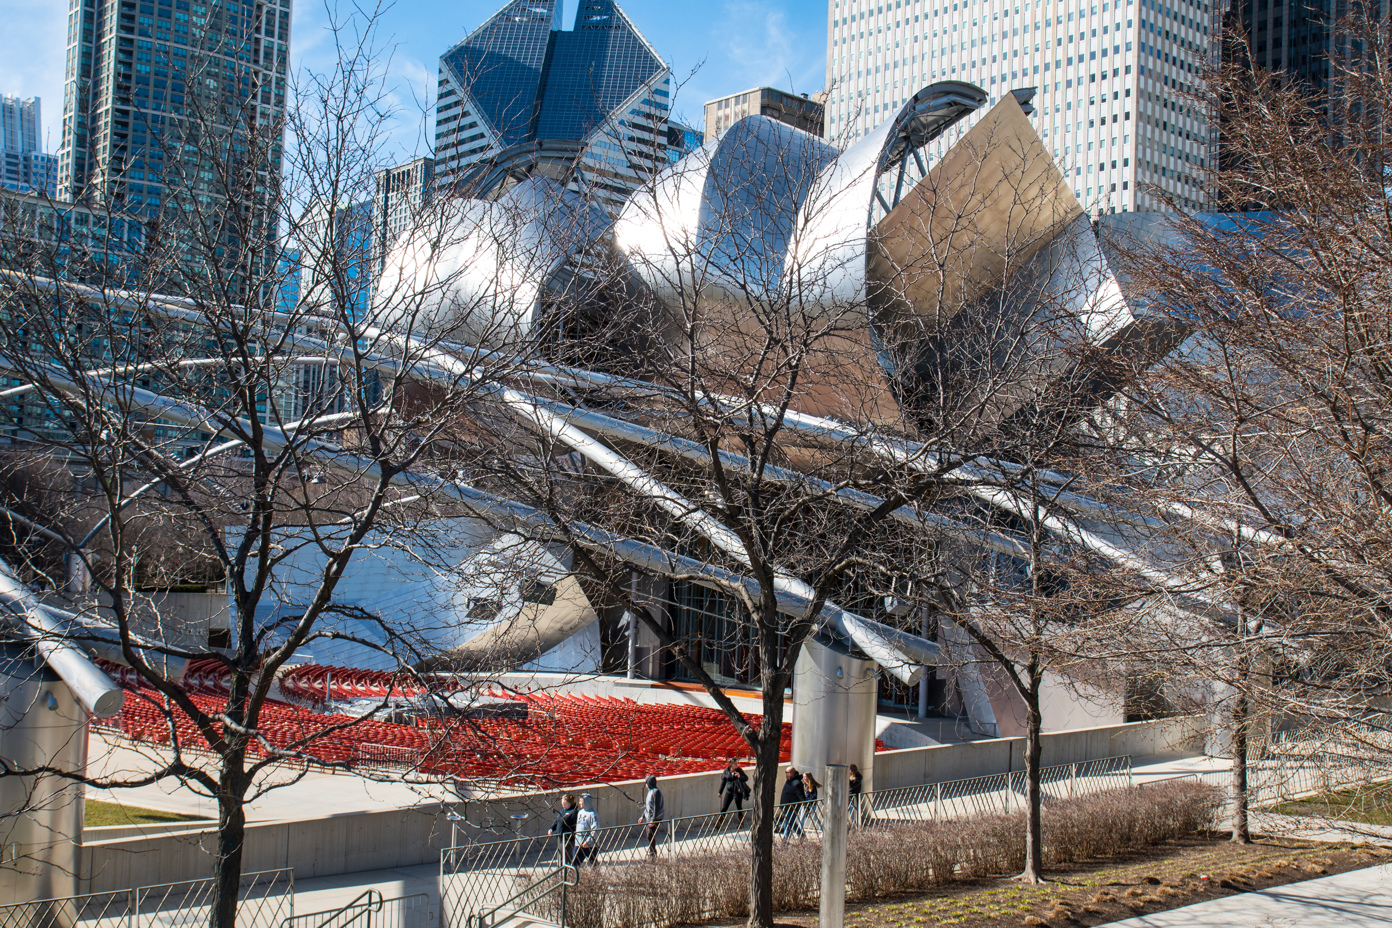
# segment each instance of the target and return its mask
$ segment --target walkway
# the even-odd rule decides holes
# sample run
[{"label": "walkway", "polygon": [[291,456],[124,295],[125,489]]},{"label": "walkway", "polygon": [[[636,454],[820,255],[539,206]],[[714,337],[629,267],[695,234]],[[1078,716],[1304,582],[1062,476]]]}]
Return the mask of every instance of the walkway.
[{"label": "walkway", "polygon": [[[270,768],[257,783],[261,788],[278,781],[287,783],[263,793],[248,804],[247,817],[252,822],[304,819],[393,808],[407,808],[426,802],[453,798],[447,787],[439,783],[411,784],[389,779],[373,780],[354,774],[311,771],[297,778],[296,772],[286,768]],[[216,802],[201,791],[172,778],[162,782],[139,787],[107,790],[89,788],[86,793],[88,799],[199,817],[217,818]],[[125,778],[143,774],[164,759],[157,748],[106,734],[94,728],[89,739],[89,772],[95,777]]]},{"label": "walkway", "polygon": [[426,925],[439,925],[440,902],[438,885],[439,863],[427,865],[295,880],[295,913],[304,914],[334,910],[347,904],[366,889],[376,889],[387,899],[399,898],[425,892],[429,898],[429,914]]},{"label": "walkway", "polygon": [[1217,899],[1163,912],[1113,922],[1102,928],[1296,928],[1345,928],[1392,925],[1392,863],[1327,877]]},{"label": "walkway", "polygon": [[[327,877],[296,880],[296,913],[303,913],[328,910],[345,904],[368,888],[378,889],[386,899],[422,892],[428,893],[431,901],[431,924],[435,924],[439,909],[438,863],[414,867],[345,874]],[[1224,760],[1205,757],[1173,757],[1152,759],[1151,763],[1132,768],[1133,782],[1141,783],[1199,774],[1211,775],[1226,768]]]}]

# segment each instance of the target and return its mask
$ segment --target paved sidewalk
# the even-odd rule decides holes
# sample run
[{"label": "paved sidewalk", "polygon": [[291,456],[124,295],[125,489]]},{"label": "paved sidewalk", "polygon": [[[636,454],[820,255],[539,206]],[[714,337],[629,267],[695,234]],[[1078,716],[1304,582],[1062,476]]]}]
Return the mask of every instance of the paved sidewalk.
[{"label": "paved sidewalk", "polygon": [[1100,928],[1298,928],[1351,928],[1392,925],[1392,863],[1341,874],[1217,899],[1163,912],[1113,922]]},{"label": "paved sidewalk", "polygon": [[[334,876],[296,880],[295,907],[297,913],[324,911],[345,905],[366,889],[377,889],[388,899],[423,892],[429,893],[432,924],[438,916],[439,907],[438,864],[432,863],[421,866],[343,874]],[[1224,760],[1201,757],[1150,758],[1150,763],[1133,768],[1133,782],[1142,783],[1223,769]]]},{"label": "paved sidewalk", "polygon": [[1363,823],[1298,816],[1293,816],[1255,810],[1251,814],[1250,823],[1253,833],[1299,839],[1317,842],[1341,842],[1364,843],[1385,846],[1392,845],[1392,826],[1369,825]]},{"label": "paved sidewalk", "polygon": [[440,905],[439,892],[439,863],[416,866],[295,880],[295,911],[297,915],[334,910],[345,906],[367,889],[377,889],[386,900],[424,893],[429,897],[429,914],[426,924],[432,925],[439,924]]},{"label": "paved sidewalk", "polygon": [[[439,783],[410,784],[397,781],[368,779],[354,774],[313,771],[300,775],[283,768],[270,768],[258,781],[258,787],[285,781],[288,785],[275,788],[252,800],[247,807],[247,819],[252,822],[260,822],[311,818],[410,806],[452,798],[449,788]],[[88,788],[87,799],[206,818],[217,818],[216,802],[200,790],[172,779],[139,787],[108,790]],[[120,778],[141,775],[164,760],[155,747],[139,744],[93,729],[89,739],[89,772],[96,777]]]}]

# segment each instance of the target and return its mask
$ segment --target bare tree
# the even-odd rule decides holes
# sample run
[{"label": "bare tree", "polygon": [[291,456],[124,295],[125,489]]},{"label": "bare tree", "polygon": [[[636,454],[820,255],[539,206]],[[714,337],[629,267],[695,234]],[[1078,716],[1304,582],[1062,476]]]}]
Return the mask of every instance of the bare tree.
[{"label": "bare tree", "polygon": [[[430,648],[429,633],[347,605],[337,593],[350,564],[370,549],[429,550],[441,519],[464,515],[441,480],[414,473],[426,460],[457,469],[469,458],[470,441],[458,426],[462,414],[512,363],[477,355],[449,377],[431,376],[428,391],[414,387],[429,350],[444,334],[430,330],[439,295],[403,281],[367,300],[370,245],[335,224],[339,205],[370,197],[383,143],[378,116],[387,103],[386,59],[375,35],[376,14],[368,10],[332,23],[339,54],[330,72],[298,76],[288,123],[265,121],[252,98],[191,99],[184,123],[159,139],[168,148],[200,143],[210,163],[144,232],[132,253],[95,243],[92,262],[113,272],[73,281],[70,242],[36,227],[34,214],[13,213],[0,252],[0,362],[18,385],[5,412],[7,511],[19,579],[60,587],[54,559],[69,564],[68,598],[49,603],[77,616],[68,625],[20,630],[24,638],[58,634],[128,665],[136,685],[126,699],[147,701],[166,745],[139,775],[102,778],[71,770],[4,769],[0,776],[61,775],[106,788],[175,780],[215,798],[218,815],[211,925],[229,928],[235,923],[248,803],[265,789],[302,775],[306,763],[345,766],[321,747],[360,720],[346,718],[286,739],[266,728],[276,675],[314,643],[349,640],[380,654],[385,665],[405,671]],[[147,585],[225,584],[233,613],[231,642],[222,647],[151,632]],[[287,265],[274,232],[278,218],[321,203],[327,222],[289,224],[308,272],[299,301],[278,305]],[[207,701],[180,685],[181,669],[192,659],[216,661],[226,678],[227,693]],[[444,202],[417,216],[419,235],[443,234]],[[292,566],[305,593],[292,614],[278,609]],[[110,226],[123,213],[94,191]],[[283,180],[274,169],[284,147]]]},{"label": "bare tree", "polygon": [[[1097,400],[1089,358],[1099,306],[1068,301],[1099,281],[1075,242],[1095,243],[1092,230],[1013,98],[1008,98],[931,169],[904,180],[888,170],[872,227],[837,228],[869,250],[827,232],[857,171],[870,178],[859,190],[868,200],[882,174],[879,162],[833,166],[833,153],[796,131],[761,118],[737,123],[722,140],[665,173],[627,205],[612,233],[619,252],[607,278],[610,314],[573,307],[588,323],[557,349],[556,359],[590,358],[599,371],[549,367],[490,424],[496,435],[492,469],[479,483],[545,517],[538,537],[563,538],[610,602],[621,603],[724,711],[755,757],[750,924],[772,925],[772,848],[783,702],[803,647],[819,634],[847,638],[902,679],[917,679],[919,662],[890,614],[851,615],[835,602],[860,584],[882,599],[937,587],[959,594],[952,616],[972,628],[1012,672],[1025,660],[1021,687],[1037,709],[1038,680],[1049,666],[1046,634],[1064,622],[1068,604],[1050,600],[1042,550],[1031,563],[1029,538],[1041,549],[1050,531],[1028,474],[1072,448],[1071,426]],[[681,605],[629,582],[635,569],[681,587],[714,590],[707,612],[724,615],[718,642],[703,640],[672,621]],[[1012,595],[1033,622],[1034,657],[973,610],[980,603],[1006,604]],[[756,726],[724,692],[730,668],[760,691],[763,714]],[[1038,719],[1032,718],[1032,844],[1038,845]],[[970,569],[983,550],[1015,563],[1008,578]],[[869,262],[873,285],[843,288],[838,277],[854,261]],[[1021,596],[1018,575],[1035,566],[1033,596]],[[1005,531],[981,510],[1015,513]],[[921,137],[898,150],[908,172]],[[887,647],[847,632],[873,628]]]},{"label": "bare tree", "polygon": [[1249,67],[1241,56],[1213,73],[1201,99],[1221,130],[1223,156],[1206,177],[1216,204],[1245,211],[1224,216],[1174,214],[1172,238],[1120,248],[1134,283],[1154,306],[1193,328],[1186,344],[1135,382],[1115,409],[1119,449],[1137,466],[1125,480],[1131,491],[1128,508],[1147,517],[1155,536],[1214,607],[1210,621],[1151,628],[1158,653],[1166,651],[1188,680],[1206,678],[1224,689],[1236,804],[1232,839],[1249,840],[1250,758],[1261,758],[1269,727],[1295,723],[1331,733],[1321,752],[1363,765],[1370,777],[1385,764],[1387,728],[1378,710],[1388,682],[1388,580],[1380,540],[1385,536],[1388,398],[1385,353],[1388,282],[1385,130],[1379,117],[1389,103],[1387,21],[1365,11],[1330,27],[1339,38],[1327,86],[1318,89]]}]

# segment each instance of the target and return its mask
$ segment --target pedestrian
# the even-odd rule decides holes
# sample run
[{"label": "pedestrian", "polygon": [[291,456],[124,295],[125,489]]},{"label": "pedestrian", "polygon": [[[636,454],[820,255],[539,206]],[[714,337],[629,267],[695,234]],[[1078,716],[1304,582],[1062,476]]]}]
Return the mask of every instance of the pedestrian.
[{"label": "pedestrian", "polygon": [[717,795],[723,797],[720,811],[722,815],[726,814],[731,804],[735,806],[738,817],[738,827],[743,827],[745,819],[743,808],[743,802],[750,797],[751,793],[747,775],[739,766],[735,758],[731,758],[721,777]]},{"label": "pedestrian", "polygon": [[572,864],[578,868],[588,860],[593,860],[597,852],[597,838],[598,822],[592,794],[583,792],[580,797],[581,805],[576,821],[576,846]]},{"label": "pedestrian", "polygon": [[665,806],[663,794],[657,783],[657,777],[651,774],[646,779],[647,792],[644,805],[644,810],[640,819],[640,823],[645,824],[645,834],[648,844],[649,857],[654,859],[657,855],[656,846],[662,824],[665,818]]},{"label": "pedestrian", "polygon": [[860,826],[860,804],[863,787],[863,776],[855,763],[849,764],[848,788],[849,808],[850,814],[849,818],[851,826]]},{"label": "pedestrian", "polygon": [[786,769],[785,781],[780,794],[780,825],[785,845],[795,831],[799,838],[803,835],[799,803],[804,802],[805,796],[802,778],[797,770],[791,766]]},{"label": "pedestrian", "polygon": [[571,860],[574,853],[574,845],[578,814],[576,797],[570,793],[565,793],[561,798],[560,805],[556,813],[556,817],[549,830],[550,834],[559,836],[562,845],[562,849],[559,855],[559,860],[563,862]]},{"label": "pedestrian", "polygon": [[803,782],[804,800],[801,810],[801,817],[804,825],[809,825],[816,828],[820,828],[819,810],[816,802],[819,797],[819,791],[821,784],[814,777],[812,773],[809,771],[803,774]]}]

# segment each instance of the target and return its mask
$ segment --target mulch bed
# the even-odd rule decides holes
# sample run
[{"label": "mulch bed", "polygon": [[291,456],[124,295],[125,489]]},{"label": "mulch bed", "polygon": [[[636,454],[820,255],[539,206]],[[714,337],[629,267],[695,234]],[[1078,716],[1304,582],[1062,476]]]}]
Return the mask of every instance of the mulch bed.
[{"label": "mulch bed", "polygon": [[[935,892],[910,894],[846,907],[845,928],[927,928],[941,924],[972,928],[1027,928],[1092,926],[1138,915],[1173,909],[1198,902],[1354,870],[1385,862],[1392,857],[1392,849],[1360,845],[1317,843],[1281,838],[1259,838],[1247,846],[1233,844],[1223,835],[1207,835],[1167,843],[1120,857],[1047,873],[1048,884],[1030,887],[1005,877],[950,884]],[[808,928],[817,924],[816,912],[780,914],[780,924]],[[742,925],[744,920],[709,923],[713,925]]]}]

